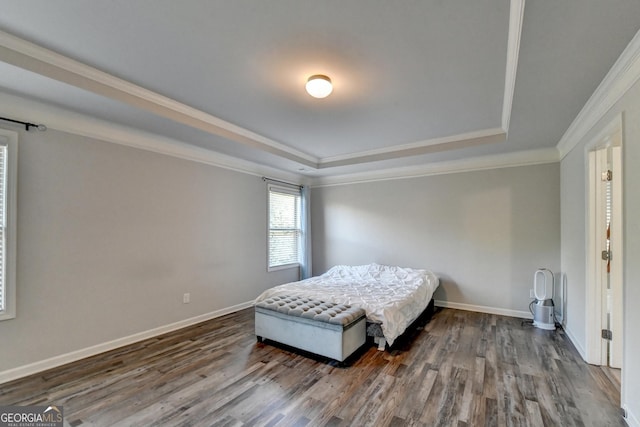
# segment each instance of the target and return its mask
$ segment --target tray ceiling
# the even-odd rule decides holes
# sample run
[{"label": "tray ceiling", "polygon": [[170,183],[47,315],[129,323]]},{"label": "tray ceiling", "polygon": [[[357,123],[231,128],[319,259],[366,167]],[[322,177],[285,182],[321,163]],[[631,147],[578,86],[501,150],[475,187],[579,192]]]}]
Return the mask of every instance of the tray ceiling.
[{"label": "tray ceiling", "polygon": [[[554,146],[640,26],[640,8],[637,1],[588,2],[525,2],[517,0],[431,1],[396,3],[370,0],[305,2],[290,0],[259,2],[245,0],[229,2],[196,0],[177,2],[168,0],[92,2],[72,0],[0,1],[0,90],[205,149],[294,172],[316,175],[411,165]],[[310,98],[303,89],[307,76],[319,73],[331,76],[335,90],[327,99]]]}]

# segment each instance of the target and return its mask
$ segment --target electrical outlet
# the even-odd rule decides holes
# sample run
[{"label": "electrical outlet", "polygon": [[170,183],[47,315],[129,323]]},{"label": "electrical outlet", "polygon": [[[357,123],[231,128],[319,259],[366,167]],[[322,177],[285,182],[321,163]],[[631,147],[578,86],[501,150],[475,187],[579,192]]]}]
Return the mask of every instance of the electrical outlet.
[{"label": "electrical outlet", "polygon": [[183,296],[183,303],[186,304],[190,303],[190,293],[184,293]]},{"label": "electrical outlet", "polygon": [[534,289],[530,289],[530,298],[535,298],[535,296]]}]

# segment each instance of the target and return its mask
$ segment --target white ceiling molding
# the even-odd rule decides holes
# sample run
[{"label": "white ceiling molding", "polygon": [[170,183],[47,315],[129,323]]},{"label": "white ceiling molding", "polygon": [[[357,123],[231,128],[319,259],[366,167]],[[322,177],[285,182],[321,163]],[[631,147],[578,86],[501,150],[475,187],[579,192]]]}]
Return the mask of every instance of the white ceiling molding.
[{"label": "white ceiling molding", "polygon": [[463,134],[400,145],[395,145],[391,147],[380,149],[360,152],[348,155],[322,158],[319,163],[319,168],[325,168],[350,165],[391,159],[395,158],[419,155],[455,149],[465,148],[482,144],[501,142],[506,139],[506,134],[502,128],[475,131]]},{"label": "white ceiling molding", "polygon": [[562,137],[557,145],[562,160],[587,134],[592,128],[614,105],[640,78],[640,31],[638,31],[577,116]]},{"label": "white ceiling molding", "polygon": [[505,76],[505,82],[502,117],[502,127],[505,132],[508,133],[513,101],[517,71],[518,62],[525,4],[525,0],[511,0],[510,7],[509,30],[507,44],[507,56]]},{"label": "white ceiling molding", "polygon": [[275,154],[311,167],[317,167],[318,159],[310,155],[218,118],[212,115],[126,81],[7,33],[0,31],[0,58],[4,62],[103,96],[128,104],[218,136]]},{"label": "white ceiling molding", "polygon": [[365,183],[380,181],[414,178],[419,177],[493,169],[553,163],[560,161],[558,149],[554,147],[541,149],[515,152],[456,160],[423,165],[349,174],[313,178],[311,187],[319,187]]},{"label": "white ceiling molding", "polygon": [[502,117],[502,129],[480,130],[464,134],[432,139],[408,144],[395,145],[382,149],[320,159],[276,141],[159,94],[17,37],[5,32],[0,31],[0,59],[7,63],[41,75],[130,105],[206,132],[274,154],[313,169],[321,169],[423,154],[447,150],[463,148],[474,145],[504,141],[511,112],[524,7],[524,0],[511,0],[507,56]]},{"label": "white ceiling molding", "polygon": [[1,92],[0,107],[5,114],[19,120],[27,120],[35,116],[50,129],[135,148],[257,176],[267,175],[274,178],[314,187],[341,185],[463,172],[559,162],[559,153],[555,147],[537,150],[523,151],[408,167],[386,169],[360,173],[311,178],[212,151],[181,142],[177,140],[106,121],[17,96]]},{"label": "white ceiling molding", "polygon": [[381,149],[360,152],[339,156],[320,158],[318,165],[319,169],[357,164],[423,154],[448,150],[464,148],[476,145],[506,141],[511,115],[516,78],[525,4],[525,0],[511,0],[510,5],[509,28],[507,44],[507,53],[501,128],[480,130],[462,134],[393,146]]},{"label": "white ceiling molding", "polygon": [[177,140],[99,119],[9,94],[1,92],[0,107],[5,115],[15,119],[27,121],[33,117],[38,117],[38,122],[46,124],[47,129],[60,131],[99,140],[144,150],[252,175],[259,176],[267,175],[279,179],[301,184],[306,184],[304,177],[274,168],[223,154],[182,142]]},{"label": "white ceiling molding", "polygon": [[515,86],[524,12],[525,0],[511,0],[510,5],[509,30],[507,44],[507,53],[501,128],[480,130],[467,133],[394,146],[375,150],[365,151],[345,155],[321,158],[318,165],[319,169],[364,163],[425,154],[455,149],[466,148],[476,145],[506,141],[511,113]]}]

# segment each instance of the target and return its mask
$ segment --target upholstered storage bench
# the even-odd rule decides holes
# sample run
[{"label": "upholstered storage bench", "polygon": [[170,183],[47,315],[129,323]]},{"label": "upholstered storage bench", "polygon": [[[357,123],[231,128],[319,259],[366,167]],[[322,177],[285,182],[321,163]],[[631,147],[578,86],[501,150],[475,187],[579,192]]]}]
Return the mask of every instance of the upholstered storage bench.
[{"label": "upholstered storage bench", "polygon": [[366,324],[365,311],[360,308],[294,296],[275,296],[259,302],[255,306],[255,332],[258,340],[268,339],[342,362],[357,349],[365,343],[366,337]]}]

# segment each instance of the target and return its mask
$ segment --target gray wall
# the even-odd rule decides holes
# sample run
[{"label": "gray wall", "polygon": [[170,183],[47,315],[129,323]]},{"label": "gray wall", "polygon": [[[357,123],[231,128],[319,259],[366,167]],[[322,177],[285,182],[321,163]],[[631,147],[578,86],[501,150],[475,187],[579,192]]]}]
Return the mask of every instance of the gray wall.
[{"label": "gray wall", "polygon": [[586,169],[584,154],[581,150],[575,149],[561,161],[561,267],[565,282],[567,298],[567,306],[565,320],[565,328],[584,356],[585,341],[586,272],[586,249],[587,245],[586,230]]},{"label": "gray wall", "polygon": [[[266,186],[259,177],[50,130],[46,132],[19,132],[17,312],[17,318],[0,322],[0,371],[18,367],[250,301],[268,287],[297,278],[297,270],[266,273]],[[182,304],[182,295],[191,292],[191,304]]]},{"label": "gray wall", "polygon": [[624,402],[629,410],[634,415],[636,422],[640,421],[640,365],[637,358],[640,353],[640,334],[636,328],[640,323],[640,275],[640,191],[637,186],[640,181],[640,82],[637,82],[634,88],[625,99],[621,108],[625,110],[624,143],[624,158],[623,162],[624,174],[624,233],[625,237],[624,250],[624,308],[625,312],[624,323],[624,368],[623,372],[624,390]]},{"label": "gray wall", "polygon": [[441,285],[434,296],[438,300],[506,310],[528,311],[529,295],[535,269],[545,266],[557,272],[559,268],[560,232],[559,163],[347,185],[312,188],[312,211],[313,263],[315,275],[337,264],[362,264],[374,262],[432,269],[441,279]]},{"label": "gray wall", "polygon": [[623,113],[623,159],[624,179],[623,183],[624,247],[624,350],[622,375],[623,385],[623,402],[636,419],[640,419],[640,366],[637,362],[640,351],[640,335],[633,327],[640,324],[640,277],[640,194],[637,186],[640,181],[640,81],[636,83],[561,162],[562,226],[562,271],[566,274],[569,295],[568,320],[568,327],[578,344],[584,348],[586,343],[585,329],[586,261],[586,181],[588,164],[585,155],[588,145],[617,114]]}]

